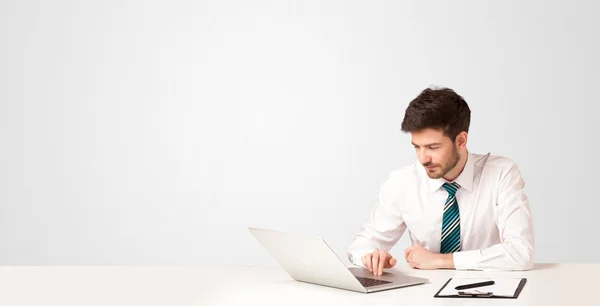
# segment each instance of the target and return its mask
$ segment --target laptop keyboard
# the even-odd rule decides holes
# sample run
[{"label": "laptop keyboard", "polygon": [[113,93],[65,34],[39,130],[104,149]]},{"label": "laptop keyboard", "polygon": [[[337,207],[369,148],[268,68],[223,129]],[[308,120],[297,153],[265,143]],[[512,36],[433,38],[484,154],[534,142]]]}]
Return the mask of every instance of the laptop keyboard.
[{"label": "laptop keyboard", "polygon": [[369,287],[391,283],[390,281],[379,280],[370,278],[356,277],[359,281],[364,287]]}]

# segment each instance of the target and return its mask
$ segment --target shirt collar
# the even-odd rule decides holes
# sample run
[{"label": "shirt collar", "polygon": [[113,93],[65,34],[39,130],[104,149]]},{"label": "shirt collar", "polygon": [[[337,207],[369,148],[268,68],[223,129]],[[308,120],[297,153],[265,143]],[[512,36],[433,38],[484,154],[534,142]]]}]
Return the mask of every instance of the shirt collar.
[{"label": "shirt collar", "polygon": [[[459,176],[453,181],[456,182],[463,188],[471,193],[473,184],[474,164],[473,157],[471,153],[467,151],[467,161],[463,170]],[[430,195],[440,189],[444,183],[448,182],[443,178],[435,179],[431,179],[426,176],[427,181],[428,179],[429,191]],[[427,169],[423,168],[425,171]]]}]

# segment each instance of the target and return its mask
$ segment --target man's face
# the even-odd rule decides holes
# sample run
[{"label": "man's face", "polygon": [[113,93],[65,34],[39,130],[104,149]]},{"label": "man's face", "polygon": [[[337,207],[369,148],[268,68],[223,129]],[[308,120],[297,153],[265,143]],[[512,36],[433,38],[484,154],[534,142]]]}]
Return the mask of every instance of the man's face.
[{"label": "man's face", "polygon": [[455,144],[448,136],[444,135],[443,130],[428,129],[412,132],[412,143],[415,148],[417,156],[421,164],[425,167],[427,175],[431,178],[434,179],[442,178],[458,164],[460,157],[458,150]]}]

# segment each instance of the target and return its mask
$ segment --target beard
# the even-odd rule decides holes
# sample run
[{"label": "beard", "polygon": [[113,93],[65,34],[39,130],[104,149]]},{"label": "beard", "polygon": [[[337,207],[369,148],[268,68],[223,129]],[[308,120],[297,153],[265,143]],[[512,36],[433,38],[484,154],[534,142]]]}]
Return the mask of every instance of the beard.
[{"label": "beard", "polygon": [[435,166],[435,168],[431,170],[425,168],[427,174],[429,178],[434,179],[438,179],[443,177],[455,167],[458,163],[460,159],[460,156],[455,146],[452,153],[452,154],[445,164],[441,165],[442,164],[437,164],[428,163],[423,165],[424,167]]}]

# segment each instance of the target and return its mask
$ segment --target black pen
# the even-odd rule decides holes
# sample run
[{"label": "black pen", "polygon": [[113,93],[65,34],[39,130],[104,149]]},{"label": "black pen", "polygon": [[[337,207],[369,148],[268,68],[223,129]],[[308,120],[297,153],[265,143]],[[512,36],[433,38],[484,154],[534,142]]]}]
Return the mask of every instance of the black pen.
[{"label": "black pen", "polygon": [[483,282],[476,283],[470,284],[462,285],[455,287],[455,290],[462,290],[480,287],[496,284],[495,283],[494,281],[485,281]]}]

